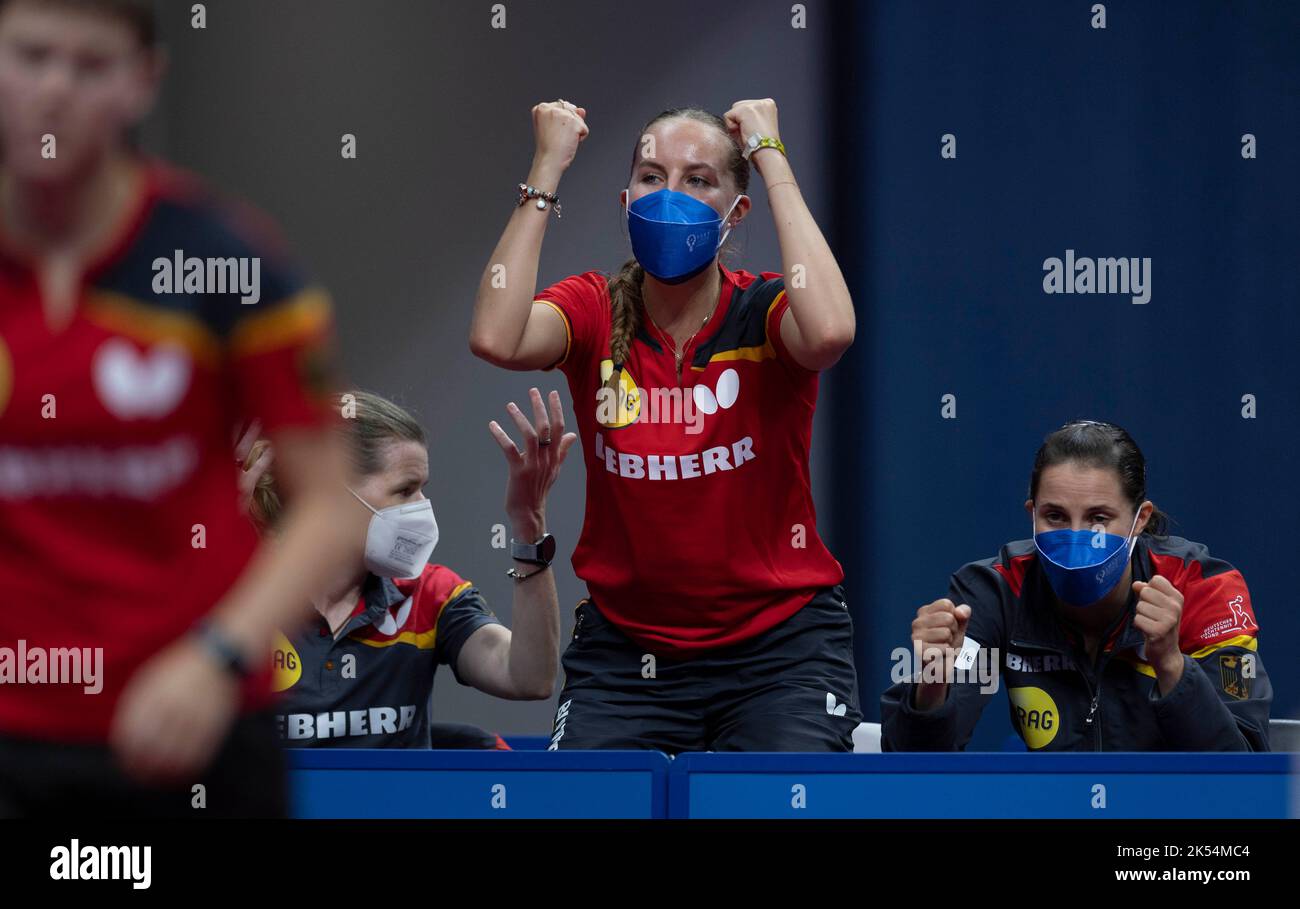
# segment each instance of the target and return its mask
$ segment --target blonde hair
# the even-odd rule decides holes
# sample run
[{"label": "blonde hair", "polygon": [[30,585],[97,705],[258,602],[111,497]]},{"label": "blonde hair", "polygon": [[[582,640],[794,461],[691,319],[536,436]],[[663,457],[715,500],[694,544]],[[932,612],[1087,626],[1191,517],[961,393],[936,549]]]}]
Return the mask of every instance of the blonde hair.
[{"label": "blonde hair", "polygon": [[[264,534],[271,530],[282,514],[282,504],[269,469],[259,477],[253,490],[249,508],[250,516],[259,534]],[[259,439],[252,446],[242,465],[244,471],[249,471],[271,444],[265,439]]]},{"label": "blonde hair", "polygon": [[[632,341],[642,326],[644,307],[642,292],[645,270],[635,258],[631,258],[622,265],[618,272],[607,278],[611,307],[610,351],[613,368],[605,384],[617,397],[621,404],[620,374],[629,354]],[[655,124],[662,121],[681,118],[695,120],[717,129],[726,139],[730,151],[725,171],[731,175],[738,193],[744,194],[748,188],[750,173],[750,164],[743,156],[741,148],[731,136],[725,121],[713,113],[697,107],[684,107],[664,110],[652,118],[642,127],[632,156],[631,171],[635,171],[636,165],[640,159],[641,139]]]},{"label": "blonde hair", "polygon": [[620,390],[619,377],[623,365],[627,360],[632,340],[641,328],[643,308],[642,285],[645,273],[643,268],[634,257],[624,263],[619,272],[608,278],[608,285],[611,307],[610,351],[613,368],[605,386],[618,395]]},{"label": "blonde hair", "polygon": [[[359,476],[368,476],[382,471],[387,463],[387,446],[395,442],[412,441],[427,447],[426,435],[418,422],[408,411],[386,398],[365,391],[350,391],[336,396],[336,403],[341,413],[346,407],[348,414],[339,428],[344,437],[352,468]],[[283,504],[270,469],[258,479],[250,504],[250,515],[260,534],[273,530],[282,516]],[[260,438],[252,447],[243,464],[244,471],[250,469],[270,443]]]}]

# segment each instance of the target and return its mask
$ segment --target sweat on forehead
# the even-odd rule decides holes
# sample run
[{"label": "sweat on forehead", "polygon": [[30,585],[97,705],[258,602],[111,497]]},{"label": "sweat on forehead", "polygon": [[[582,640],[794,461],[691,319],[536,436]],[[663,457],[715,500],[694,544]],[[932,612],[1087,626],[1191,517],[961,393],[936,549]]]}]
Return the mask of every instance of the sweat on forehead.
[{"label": "sweat on forehead", "polygon": [[[689,118],[677,117],[656,123],[648,129],[646,135],[654,139],[652,144],[644,140],[637,146],[637,162],[654,160],[662,164],[670,162],[686,165],[693,163],[706,163],[724,171],[731,154],[731,139],[709,125]],[[652,154],[646,154],[647,147],[652,145]]]}]

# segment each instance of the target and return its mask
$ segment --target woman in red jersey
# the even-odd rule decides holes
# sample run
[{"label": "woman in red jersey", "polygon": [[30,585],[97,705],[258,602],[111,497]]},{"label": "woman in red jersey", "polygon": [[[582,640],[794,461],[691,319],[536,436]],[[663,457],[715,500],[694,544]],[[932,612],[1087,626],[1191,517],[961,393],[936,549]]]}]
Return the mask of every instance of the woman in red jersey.
[{"label": "woman in red jersey", "polygon": [[[275,629],[297,620],[329,566],[356,556],[369,514],[346,495],[344,463],[328,429],[329,303],[256,231],[211,199],[196,182],[132,152],[125,137],[150,106],[162,69],[148,0],[0,0],[0,592],[0,815],[267,815],[285,812],[285,779],[270,702],[268,657]],[[229,433],[241,418],[261,420],[296,502],[276,551],[259,550],[254,530],[239,512]],[[218,289],[173,273],[172,264],[192,261],[234,264],[236,283]]]},{"label": "woman in red jersey", "polygon": [[[779,137],[775,102],[765,99],[739,101],[721,118],[693,107],[663,111],[642,128],[633,149],[630,182],[620,193],[634,255],[614,275],[587,270],[534,293],[542,237],[551,213],[559,210],[558,184],[588,132],[585,109],[561,99],[532,108],[537,145],[531,171],[480,285],[469,342],[475,355],[511,370],[562,368],[572,391],[587,467],[586,520],[572,561],[591,594],[578,608],[574,636],[562,659],[567,681],[557,711],[551,748],[649,748],[665,750],[849,750],[859,716],[850,622],[840,586],[844,572],[817,535],[807,460],[820,371],[834,364],[852,341],[855,322],[851,299],[835,259],[805,204]],[[751,162],[766,183],[783,262],[782,272],[730,271],[717,258],[728,231],[746,216]]]}]

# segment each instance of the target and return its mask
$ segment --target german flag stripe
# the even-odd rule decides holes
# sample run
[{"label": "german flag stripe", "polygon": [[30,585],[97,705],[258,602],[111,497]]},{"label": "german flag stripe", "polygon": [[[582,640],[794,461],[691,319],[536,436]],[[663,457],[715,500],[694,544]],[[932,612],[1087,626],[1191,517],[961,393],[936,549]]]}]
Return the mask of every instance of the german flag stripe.
[{"label": "german flag stripe", "polygon": [[552,301],[543,299],[534,299],[533,304],[544,304],[554,310],[560,317],[564,325],[566,336],[566,342],[564,352],[560,359],[546,368],[551,369],[561,366],[568,358],[572,345],[573,334],[569,319],[560,307]]},{"label": "german flag stripe", "polygon": [[153,306],[122,294],[101,289],[88,291],[83,312],[87,319],[108,330],[149,345],[169,340],[185,348],[196,362],[209,368],[216,368],[221,361],[222,347],[220,339],[202,319],[192,314]]},{"label": "german flag stripe", "polygon": [[309,288],[263,312],[253,314],[242,319],[231,331],[230,350],[234,357],[251,356],[295,345],[304,339],[318,334],[326,328],[331,318],[330,297],[320,288]]}]

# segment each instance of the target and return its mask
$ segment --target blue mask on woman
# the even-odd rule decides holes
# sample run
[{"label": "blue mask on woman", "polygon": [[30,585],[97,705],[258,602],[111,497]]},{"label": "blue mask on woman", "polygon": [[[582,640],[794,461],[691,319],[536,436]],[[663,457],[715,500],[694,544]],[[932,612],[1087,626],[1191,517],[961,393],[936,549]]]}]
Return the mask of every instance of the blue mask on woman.
[{"label": "blue mask on woman", "polygon": [[1062,601],[1076,607],[1089,606],[1099,601],[1112,591],[1122,578],[1136,541],[1135,533],[1137,518],[1135,514],[1134,523],[1127,538],[1115,534],[1066,529],[1035,533],[1034,538],[1041,564],[1053,589]]},{"label": "blue mask on woman", "polygon": [[689,195],[664,188],[636,199],[627,207],[628,227],[634,256],[648,274],[665,283],[674,284],[683,282],[702,272],[712,261],[730,231],[730,227],[719,236],[721,226],[739,201],[739,194],[726,214],[721,217],[707,204]]}]

